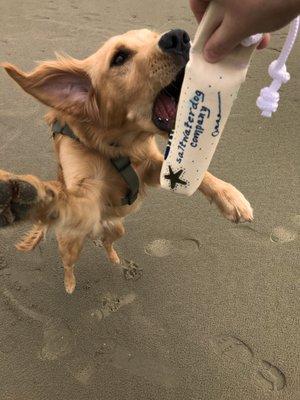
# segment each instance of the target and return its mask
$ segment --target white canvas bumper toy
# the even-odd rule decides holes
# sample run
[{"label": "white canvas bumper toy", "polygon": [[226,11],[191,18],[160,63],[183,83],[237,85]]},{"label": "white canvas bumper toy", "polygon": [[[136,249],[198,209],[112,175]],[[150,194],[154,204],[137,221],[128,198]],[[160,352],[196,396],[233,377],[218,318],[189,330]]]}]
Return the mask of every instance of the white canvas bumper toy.
[{"label": "white canvas bumper toy", "polygon": [[[216,22],[220,20],[223,10],[220,5],[212,1],[209,6],[199,26],[190,50],[190,59],[186,66],[177,112],[175,130],[170,136],[161,173],[161,186],[165,189],[190,196],[198,189],[211,161],[231,110],[233,103],[237,96],[240,86],[245,80],[251,57],[262,35],[255,35],[245,40],[237,47],[223,60],[214,64],[209,63],[204,59],[202,51],[206,42],[215,28]],[[277,109],[279,98],[278,91],[281,85],[289,79],[285,66],[285,62],[296,38],[299,24],[299,18],[293,22],[282,56],[270,66],[270,74],[274,80],[270,87],[263,89],[257,103],[261,109],[264,116],[269,116]]]}]

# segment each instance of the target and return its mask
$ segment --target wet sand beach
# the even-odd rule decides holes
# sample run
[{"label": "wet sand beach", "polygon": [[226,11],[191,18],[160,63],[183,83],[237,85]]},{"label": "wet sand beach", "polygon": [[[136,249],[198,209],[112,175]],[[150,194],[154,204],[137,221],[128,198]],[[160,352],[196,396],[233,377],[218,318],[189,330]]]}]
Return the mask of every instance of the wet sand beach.
[{"label": "wet sand beach", "polygon": [[[271,82],[267,74],[268,64],[278,56],[286,34],[285,30],[273,34],[270,48],[256,54],[210,168],[216,176],[233,184],[243,192],[254,208],[255,220],[252,224],[235,225],[226,220],[199,194],[186,198],[159,190],[151,190],[141,210],[128,218],[125,224],[127,235],[115,245],[123,260],[121,267],[109,265],[99,241],[87,243],[77,266],[77,289],[71,297],[64,292],[63,273],[55,239],[51,234],[33,253],[21,254],[13,247],[29,226],[21,226],[0,231],[0,400],[268,400],[300,400],[300,208],[299,204],[300,142],[299,128],[300,120],[300,41],[298,41],[287,65],[293,79],[282,89],[280,108],[272,119],[262,119],[255,104],[260,89]],[[53,58],[55,51],[63,51],[75,57],[82,58],[94,52],[106,38],[130,29],[145,28],[166,31],[171,28],[183,28],[193,36],[196,26],[186,0],[164,1],[115,0],[111,1],[45,0],[0,0],[0,61],[9,61],[28,71],[34,66],[34,61]],[[0,70],[0,168],[20,173],[32,173],[47,179],[55,178],[56,168],[49,131],[43,120],[45,108],[19,89],[4,72]]]}]

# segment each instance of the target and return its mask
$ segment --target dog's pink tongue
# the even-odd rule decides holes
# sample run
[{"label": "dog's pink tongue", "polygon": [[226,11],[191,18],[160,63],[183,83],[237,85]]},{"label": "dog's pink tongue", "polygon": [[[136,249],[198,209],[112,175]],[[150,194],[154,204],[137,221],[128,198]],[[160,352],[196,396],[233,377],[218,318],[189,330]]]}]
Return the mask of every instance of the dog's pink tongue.
[{"label": "dog's pink tongue", "polygon": [[161,118],[166,121],[174,122],[176,117],[177,106],[175,100],[171,97],[165,94],[161,94],[157,100],[156,104],[155,105],[155,115],[160,118]]}]

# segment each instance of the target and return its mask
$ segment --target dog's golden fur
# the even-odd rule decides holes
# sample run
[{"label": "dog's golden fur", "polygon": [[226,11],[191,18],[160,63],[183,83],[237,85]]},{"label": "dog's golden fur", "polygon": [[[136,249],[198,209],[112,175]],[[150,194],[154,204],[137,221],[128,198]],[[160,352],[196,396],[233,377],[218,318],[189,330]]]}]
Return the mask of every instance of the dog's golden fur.
[{"label": "dog's golden fur", "polygon": [[[49,227],[55,228],[65,272],[65,288],[68,293],[72,293],[75,287],[74,266],[86,238],[101,235],[109,260],[119,264],[119,258],[112,243],[124,234],[123,221],[125,216],[137,210],[141,203],[147,186],[158,186],[161,167],[163,158],[156,144],[155,135],[163,133],[152,123],[152,113],[154,100],[160,90],[171,82],[182,67],[169,55],[162,52],[158,46],[159,34],[144,30],[130,32],[110,39],[93,55],[83,60],[61,57],[54,61],[43,62],[32,72],[28,74],[24,73],[11,64],[3,64],[9,75],[27,92],[51,108],[46,118],[49,125],[56,120],[69,125],[80,140],[79,142],[58,134],[53,141],[59,167],[58,179],[54,181],[45,181],[33,176],[17,176],[0,170],[0,182],[17,188],[7,200],[17,203],[25,184],[35,189],[36,195],[31,201],[27,201],[27,211],[21,219],[31,219],[35,224],[32,230],[18,246],[19,250],[28,251],[35,247]],[[252,209],[242,194],[231,185],[218,179],[207,172],[199,189],[211,202],[215,202],[225,217],[233,221],[252,220]],[[120,155],[129,156],[140,180],[140,193],[134,205],[120,206],[120,199],[126,195],[127,188],[122,178],[115,170],[109,160]],[[111,68],[111,60],[117,49],[128,48],[132,57],[123,65],[117,68]],[[15,219],[11,208],[7,202],[6,207],[2,206],[2,213],[8,222],[13,223]]]}]

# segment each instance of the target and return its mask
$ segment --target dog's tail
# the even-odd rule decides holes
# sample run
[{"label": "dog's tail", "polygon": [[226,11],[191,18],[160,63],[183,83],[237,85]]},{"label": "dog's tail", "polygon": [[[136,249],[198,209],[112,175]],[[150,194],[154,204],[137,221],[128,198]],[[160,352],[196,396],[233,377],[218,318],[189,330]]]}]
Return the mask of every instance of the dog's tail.
[{"label": "dog's tail", "polygon": [[45,237],[47,230],[47,226],[45,225],[39,224],[35,224],[30,231],[26,233],[20,242],[15,245],[16,249],[20,251],[25,252],[29,252],[33,250],[40,242]]}]

